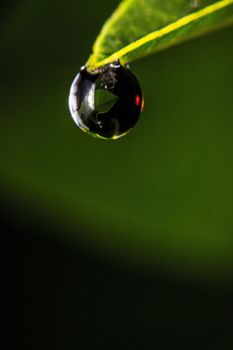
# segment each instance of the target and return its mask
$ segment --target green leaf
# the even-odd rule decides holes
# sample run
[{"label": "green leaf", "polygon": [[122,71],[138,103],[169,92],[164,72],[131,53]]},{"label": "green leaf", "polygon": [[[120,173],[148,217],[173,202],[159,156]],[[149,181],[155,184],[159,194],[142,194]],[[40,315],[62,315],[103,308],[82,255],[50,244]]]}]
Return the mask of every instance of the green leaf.
[{"label": "green leaf", "polygon": [[117,60],[124,64],[137,60],[145,56],[186,40],[193,38],[233,23],[233,0],[223,0],[219,1],[213,0],[172,0],[167,1],[161,0],[124,0],[105,24],[93,47],[93,53],[87,63],[89,70],[93,70]]}]

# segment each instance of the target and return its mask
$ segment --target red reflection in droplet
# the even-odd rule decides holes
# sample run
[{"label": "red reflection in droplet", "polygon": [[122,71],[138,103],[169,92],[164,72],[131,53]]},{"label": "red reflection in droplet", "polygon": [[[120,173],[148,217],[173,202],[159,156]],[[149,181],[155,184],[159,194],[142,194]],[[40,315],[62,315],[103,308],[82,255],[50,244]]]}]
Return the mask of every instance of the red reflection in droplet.
[{"label": "red reflection in droplet", "polygon": [[138,108],[140,105],[142,110],[144,107],[144,100],[140,95],[136,95],[135,98],[135,104]]},{"label": "red reflection in droplet", "polygon": [[136,95],[135,98],[135,105],[138,107],[139,106],[141,102],[141,98],[140,95]]}]

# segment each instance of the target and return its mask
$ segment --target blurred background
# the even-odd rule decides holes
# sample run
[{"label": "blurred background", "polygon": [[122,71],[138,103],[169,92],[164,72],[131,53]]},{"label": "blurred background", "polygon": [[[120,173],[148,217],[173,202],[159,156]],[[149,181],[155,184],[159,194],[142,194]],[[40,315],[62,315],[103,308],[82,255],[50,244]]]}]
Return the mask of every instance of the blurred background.
[{"label": "blurred background", "polygon": [[55,1],[33,0],[1,2],[1,57],[1,73],[0,184],[3,248],[5,325],[12,332],[3,349],[11,349],[13,340],[26,349],[74,349],[100,345],[114,348],[114,344],[147,347],[152,342],[154,348],[219,349],[231,349],[233,345],[232,332],[233,312],[233,185],[232,142],[233,78],[233,28],[229,28],[172,48],[132,64],[132,69],[140,81],[145,97],[145,109],[137,126],[129,135],[115,142],[92,139],[77,128],[69,114],[67,102],[71,82],[90,54],[93,43],[102,25],[118,4],[117,0],[84,1],[78,0]]}]

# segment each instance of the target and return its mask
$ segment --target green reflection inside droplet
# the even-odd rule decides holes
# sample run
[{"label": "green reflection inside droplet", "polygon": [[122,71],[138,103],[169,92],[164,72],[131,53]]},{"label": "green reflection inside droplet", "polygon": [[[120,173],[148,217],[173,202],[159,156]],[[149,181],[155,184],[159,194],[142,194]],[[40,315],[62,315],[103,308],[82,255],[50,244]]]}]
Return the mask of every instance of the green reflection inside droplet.
[{"label": "green reflection inside droplet", "polygon": [[117,101],[119,97],[108,91],[103,89],[96,89],[95,94],[95,109],[99,115],[99,113],[105,113],[111,110],[111,109]]}]

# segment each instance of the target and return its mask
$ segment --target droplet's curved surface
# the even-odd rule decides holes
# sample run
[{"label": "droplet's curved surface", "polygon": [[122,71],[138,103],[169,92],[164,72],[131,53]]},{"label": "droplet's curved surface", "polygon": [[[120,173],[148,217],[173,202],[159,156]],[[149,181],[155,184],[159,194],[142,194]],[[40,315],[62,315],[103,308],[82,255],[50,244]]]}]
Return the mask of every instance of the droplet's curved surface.
[{"label": "droplet's curved surface", "polygon": [[86,132],[92,136],[107,139],[117,139],[128,133],[134,127],[138,120],[144,104],[141,89],[138,80],[128,67],[124,67],[117,63],[112,63],[93,73],[89,73],[85,68],[81,69],[80,73],[77,75],[72,84],[69,97],[69,106],[72,117],[79,128]]}]

